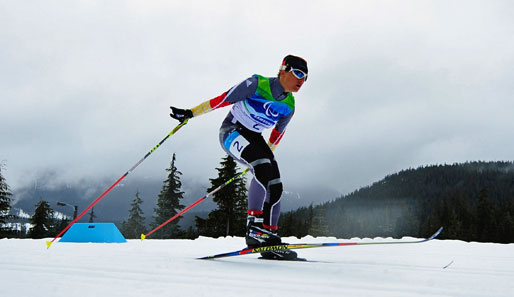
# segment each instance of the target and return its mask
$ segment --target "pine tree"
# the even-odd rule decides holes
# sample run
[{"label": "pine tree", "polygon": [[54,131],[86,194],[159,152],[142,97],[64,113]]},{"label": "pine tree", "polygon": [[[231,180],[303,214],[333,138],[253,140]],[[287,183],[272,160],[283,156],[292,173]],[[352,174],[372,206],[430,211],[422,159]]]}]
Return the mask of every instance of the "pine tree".
[{"label": "pine tree", "polygon": [[312,223],[309,230],[308,234],[316,237],[321,236],[328,236],[329,234],[328,225],[326,221],[325,212],[324,208],[320,208],[316,210],[313,209],[311,203],[310,210],[312,214]]},{"label": "pine tree", "polygon": [[139,191],[135,193],[135,198],[131,204],[131,208],[129,211],[129,216],[127,220],[123,222],[122,227],[122,232],[125,238],[131,239],[135,239],[140,238],[140,235],[146,233],[145,223],[145,219],[141,207],[140,207],[143,201],[140,197]]},{"label": "pine tree", "polygon": [[[218,208],[210,213],[206,220],[196,219],[197,227],[201,235],[214,237],[225,236],[244,236],[246,232],[247,194],[245,177],[239,177],[214,194],[213,201],[217,203]],[[221,161],[221,167],[216,169],[218,172],[218,177],[210,180],[212,186],[207,190],[210,192],[235,176],[239,174],[237,165],[233,158],[228,155]]]},{"label": "pine tree", "polygon": [[480,192],[478,198],[478,203],[476,211],[476,226],[478,230],[478,239],[483,242],[492,241],[493,233],[495,227],[494,216],[495,209],[493,204],[489,196],[489,192],[487,188],[483,188]]},{"label": "pine tree", "polygon": [[51,236],[54,229],[54,220],[53,215],[54,211],[51,208],[47,201],[41,200],[36,206],[35,212],[31,219],[31,223],[33,226],[29,232],[29,238],[42,238]]},{"label": "pine tree", "polygon": [[[154,209],[155,214],[153,226],[155,228],[167,220],[175,215],[185,207],[179,203],[185,193],[180,190],[182,185],[180,179],[181,172],[175,166],[176,157],[174,152],[170,166],[171,167],[165,170],[169,172],[168,178],[163,182],[163,186],[157,201],[157,208]],[[181,230],[178,224],[181,217],[180,217],[166,225],[160,229],[155,233],[155,237],[164,239],[177,238],[182,238],[185,236],[185,232]]]},{"label": "pine tree", "polygon": [[89,214],[89,218],[88,223],[93,223],[95,218],[98,216],[95,215],[94,208],[95,207],[91,208],[91,210]]},{"label": "pine tree", "polygon": [[8,219],[12,219],[14,217],[9,214],[11,208],[12,194],[9,189],[9,187],[1,173],[3,165],[0,163],[0,238],[6,237],[9,233],[9,229],[5,227]]},{"label": "pine tree", "polygon": [[63,230],[68,226],[70,222],[65,215],[62,219],[55,219],[54,223],[55,221],[53,232],[55,235],[62,231]]},{"label": "pine tree", "polygon": [[289,211],[289,212],[281,214],[279,221],[279,229],[281,233],[281,236],[295,236],[296,234],[295,229],[295,225],[297,220],[295,218],[295,211]]}]

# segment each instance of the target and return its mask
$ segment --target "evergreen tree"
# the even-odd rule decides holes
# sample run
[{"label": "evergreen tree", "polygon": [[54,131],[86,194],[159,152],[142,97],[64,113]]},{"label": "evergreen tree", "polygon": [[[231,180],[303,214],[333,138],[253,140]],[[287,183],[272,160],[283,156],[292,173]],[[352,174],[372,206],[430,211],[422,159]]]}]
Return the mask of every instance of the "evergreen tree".
[{"label": "evergreen tree", "polygon": [[280,235],[285,237],[286,236],[296,236],[298,233],[296,229],[295,230],[295,225],[297,221],[295,218],[296,213],[295,211],[291,211],[286,213],[281,214],[278,225],[279,225]]},{"label": "evergreen tree", "polygon": [[[217,203],[218,208],[212,211],[205,220],[196,217],[196,224],[200,235],[215,237],[224,236],[244,236],[246,232],[247,200],[247,195],[246,182],[244,177],[240,176],[213,195],[213,201]],[[210,192],[240,173],[238,170],[237,165],[233,158],[228,155],[221,161],[221,167],[216,169],[218,172],[218,177],[210,180],[212,186],[206,191]]]},{"label": "evergreen tree", "polygon": [[95,218],[97,217],[94,212],[94,208],[95,207],[91,208],[91,210],[89,214],[89,218],[88,223],[93,223]]},{"label": "evergreen tree", "polygon": [[329,232],[328,227],[325,216],[325,209],[323,208],[318,208],[317,210],[313,209],[312,204],[311,205],[309,211],[309,212],[312,216],[312,221],[308,234],[316,237],[319,236],[328,236]]},{"label": "evergreen tree", "polygon": [[68,226],[70,222],[66,216],[61,219],[55,219],[54,223],[55,221],[53,232],[55,234],[57,234],[63,230]]},{"label": "evergreen tree", "polygon": [[189,226],[186,232],[185,238],[188,239],[193,239],[198,238],[198,232],[191,226]]},{"label": "evergreen tree", "polygon": [[499,237],[497,242],[503,243],[507,243],[514,242],[514,219],[511,214],[510,212],[505,212],[500,220],[500,222],[498,228],[498,233],[502,235]]},{"label": "evergreen tree", "polygon": [[483,188],[480,192],[478,197],[478,201],[476,217],[476,223],[478,239],[483,242],[492,241],[493,237],[493,233],[495,225],[495,213],[494,206],[489,196],[489,192],[487,188]]},{"label": "evergreen tree", "polygon": [[140,207],[143,201],[140,197],[139,190],[135,195],[135,199],[132,201],[128,219],[122,223],[122,232],[125,238],[131,239],[135,239],[140,238],[140,235],[146,233],[145,223],[145,219],[141,207]]},{"label": "evergreen tree", "polygon": [[[165,170],[169,172],[168,177],[163,183],[162,189],[158,197],[157,204],[157,208],[154,209],[155,215],[153,225],[154,228],[160,225],[167,220],[175,215],[185,207],[179,203],[185,193],[180,190],[182,185],[180,179],[181,172],[175,166],[176,157],[174,152],[170,166],[171,167]],[[185,236],[185,232],[181,230],[178,224],[181,216],[158,230],[155,234],[156,237],[165,239],[176,238],[182,238]]]},{"label": "evergreen tree", "polygon": [[29,237],[37,239],[52,236],[54,228],[54,220],[53,216],[54,212],[51,208],[47,201],[41,200],[36,206],[35,212],[31,219],[31,223],[33,226],[29,232]]},{"label": "evergreen tree", "polygon": [[2,169],[3,165],[0,163],[0,238],[6,237],[10,232],[9,228],[4,227],[8,219],[12,219],[14,217],[9,214],[11,208],[12,194],[9,189],[9,187],[6,182],[6,181],[2,175]]}]

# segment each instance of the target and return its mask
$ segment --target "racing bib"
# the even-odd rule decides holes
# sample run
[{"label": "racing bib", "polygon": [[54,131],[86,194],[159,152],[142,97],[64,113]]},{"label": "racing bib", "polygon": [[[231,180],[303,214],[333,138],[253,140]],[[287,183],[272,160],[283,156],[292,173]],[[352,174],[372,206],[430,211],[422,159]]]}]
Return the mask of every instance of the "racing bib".
[{"label": "racing bib", "polygon": [[232,155],[238,159],[241,159],[241,155],[243,150],[248,146],[249,142],[249,141],[236,131],[233,131],[235,132],[230,133],[226,139],[225,138],[224,145],[225,147]]}]

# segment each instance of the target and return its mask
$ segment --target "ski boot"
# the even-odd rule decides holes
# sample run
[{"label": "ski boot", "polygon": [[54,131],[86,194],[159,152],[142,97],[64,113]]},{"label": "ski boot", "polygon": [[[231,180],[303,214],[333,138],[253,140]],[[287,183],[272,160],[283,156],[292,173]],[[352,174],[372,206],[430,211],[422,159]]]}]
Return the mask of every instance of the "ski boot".
[{"label": "ski boot", "polygon": [[[249,248],[252,248],[277,245],[286,244],[282,243],[281,239],[276,232],[276,230],[271,230],[263,226],[263,221],[262,217],[256,216],[248,216],[247,226],[246,243]],[[289,249],[284,249],[280,250],[262,252],[261,255],[263,259],[278,260],[297,260],[297,253]]]},{"label": "ski boot", "polygon": [[[288,249],[283,249],[279,250],[262,252],[261,255],[262,260],[263,259],[276,260],[297,260],[301,259],[297,257],[297,253],[295,251]],[[276,230],[269,230],[271,233],[278,237]],[[288,244],[286,243],[282,243],[281,241],[281,244]]]},{"label": "ski boot", "polygon": [[297,254],[296,252],[289,249],[285,249],[283,250],[279,250],[263,252],[261,253],[261,257],[262,259],[275,260],[280,260],[299,261],[304,261],[306,260],[302,258],[298,258]]},{"label": "ski boot", "polygon": [[249,248],[264,247],[262,246],[281,245],[281,240],[279,236],[275,233],[268,229],[263,227],[263,220],[262,216],[248,216],[247,222],[246,243]]}]

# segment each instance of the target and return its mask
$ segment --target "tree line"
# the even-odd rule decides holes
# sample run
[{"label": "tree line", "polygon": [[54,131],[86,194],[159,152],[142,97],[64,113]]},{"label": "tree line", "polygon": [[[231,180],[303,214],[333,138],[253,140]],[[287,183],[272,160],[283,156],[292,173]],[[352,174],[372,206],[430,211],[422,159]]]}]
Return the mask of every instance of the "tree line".
[{"label": "tree line", "polygon": [[[0,238],[10,237],[11,238],[32,238],[36,239],[55,236],[68,225],[70,221],[67,217],[57,218],[54,211],[48,202],[42,199],[36,204],[34,213],[25,224],[19,222],[22,219],[10,213],[12,207],[11,205],[13,198],[9,187],[2,173],[4,165],[0,163]],[[93,208],[89,214],[89,222],[93,222],[95,216]]]},{"label": "tree line", "polygon": [[442,225],[445,229],[439,238],[446,239],[458,239],[468,241],[510,243],[514,242],[514,164],[510,162],[468,162],[463,164],[429,166],[405,170],[386,177],[380,181],[334,200],[320,205],[302,208],[283,214],[279,225],[285,235],[302,237],[308,234],[316,236],[334,236],[340,238],[363,237],[391,237],[400,238],[404,236],[427,237]]},{"label": "tree line", "polygon": [[[334,236],[340,238],[363,237],[392,237],[399,238],[404,236],[427,237],[441,226],[446,227],[440,238],[474,241],[507,243],[514,242],[514,164],[510,162],[468,162],[461,164],[428,166],[405,170],[388,176],[375,183],[323,204],[301,208],[282,214],[279,223],[280,236]],[[184,238],[232,236],[245,236],[247,193],[245,179],[240,176],[214,195],[213,200],[218,206],[205,218],[195,217],[195,226],[185,230],[180,227],[180,216],[151,235],[156,239]],[[180,178],[182,174],[175,165],[176,157],[173,153],[167,177],[158,196],[157,202],[151,222],[147,223],[141,207],[143,200],[140,193],[136,192],[126,219],[119,227],[126,238],[137,238],[158,226],[184,209]],[[51,219],[53,211],[43,199],[38,204],[31,220],[32,226],[28,237],[53,236],[67,225],[67,221]],[[2,237],[16,235],[4,226],[13,217],[8,214],[12,195],[0,171],[0,231]],[[209,192],[241,173],[235,162],[230,156],[225,156],[217,169],[218,176],[210,180]]]},{"label": "tree line", "polygon": [[[228,180],[238,176],[230,183],[214,194],[212,200],[217,203],[218,208],[209,213],[207,218],[195,217],[196,228],[190,227],[185,230],[180,227],[181,216],[165,225],[151,235],[154,239],[188,238],[192,239],[201,236],[217,237],[222,236],[244,236],[246,228],[246,183],[235,161],[228,154],[221,162],[221,166],[217,168],[218,176],[210,180],[211,186],[207,191],[211,191],[223,184]],[[126,239],[135,239],[159,226],[182,210],[185,206],[181,204],[184,193],[181,189],[182,185],[180,178],[182,174],[176,166],[176,155],[173,153],[170,165],[166,170],[168,174],[159,193],[151,222],[147,224],[145,216],[141,208],[143,200],[139,192],[135,192],[135,197],[131,202],[127,218],[118,227]],[[20,219],[10,214],[12,198],[12,194],[1,172],[2,166],[0,166],[0,237],[37,238],[51,237],[55,236],[67,226],[70,222],[68,218],[55,218],[54,212],[47,201],[42,199],[37,203],[34,213],[30,218],[28,230],[16,229],[9,223]],[[89,222],[93,222],[94,210],[91,210]]]}]

